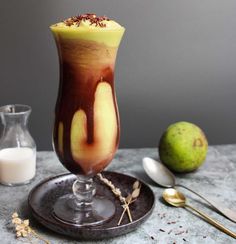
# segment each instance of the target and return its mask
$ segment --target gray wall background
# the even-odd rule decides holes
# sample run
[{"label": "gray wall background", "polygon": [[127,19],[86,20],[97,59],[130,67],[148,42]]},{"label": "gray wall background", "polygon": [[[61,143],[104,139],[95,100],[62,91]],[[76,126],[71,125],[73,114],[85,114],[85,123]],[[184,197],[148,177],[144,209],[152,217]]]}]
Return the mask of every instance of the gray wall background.
[{"label": "gray wall background", "polygon": [[52,0],[42,1],[36,0],[0,1],[0,105],[12,103],[22,103],[32,105],[33,111],[30,120],[30,130],[36,141],[39,150],[51,150],[51,136],[54,106],[57,94],[59,74],[57,55],[54,41],[48,27],[51,24],[70,16],[85,12],[91,12],[112,17],[126,27],[126,32],[119,51],[116,72],[116,88],[121,120],[121,147],[145,147],[156,146],[162,133],[168,125],[177,121],[184,120],[196,123],[204,130],[211,144],[236,143],[236,114],[235,110],[236,96],[236,0],[206,0],[202,1],[188,0],[169,1],[165,0],[85,0]]}]

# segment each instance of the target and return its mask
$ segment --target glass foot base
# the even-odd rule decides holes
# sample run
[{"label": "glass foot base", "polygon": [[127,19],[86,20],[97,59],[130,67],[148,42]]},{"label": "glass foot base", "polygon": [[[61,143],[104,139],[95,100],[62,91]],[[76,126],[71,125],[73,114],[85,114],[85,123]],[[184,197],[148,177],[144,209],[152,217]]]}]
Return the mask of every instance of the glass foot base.
[{"label": "glass foot base", "polygon": [[83,208],[77,208],[75,198],[73,194],[68,194],[59,198],[56,202],[54,206],[54,214],[53,212],[54,217],[60,221],[71,225],[82,226],[90,226],[97,225],[101,224],[110,219],[114,216],[115,212],[115,205],[109,200],[105,198],[96,196],[93,197],[93,204],[89,207],[87,206]]}]

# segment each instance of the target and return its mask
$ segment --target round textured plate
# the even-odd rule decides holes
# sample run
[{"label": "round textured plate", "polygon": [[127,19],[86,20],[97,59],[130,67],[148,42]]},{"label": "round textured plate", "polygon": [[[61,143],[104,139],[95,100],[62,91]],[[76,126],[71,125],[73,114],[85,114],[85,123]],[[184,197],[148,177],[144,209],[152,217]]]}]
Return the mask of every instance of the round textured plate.
[{"label": "round textured plate", "polygon": [[[95,177],[94,181],[96,185],[97,195],[104,195],[115,203],[116,209],[115,216],[110,220],[100,225],[89,227],[81,227],[66,224],[58,221],[53,216],[53,206],[57,198],[68,193],[72,192],[72,185],[76,177],[71,174],[63,174],[43,181],[33,188],[29,195],[28,202],[33,216],[42,224],[46,227],[58,233],[70,236],[77,239],[94,239],[92,240],[109,238],[128,233],[134,230],[147,219],[152,212],[155,200],[154,194],[148,185],[140,181],[141,185],[141,191],[137,200],[129,206],[134,221],[130,223],[126,214],[120,226],[116,226],[123,210],[120,201],[116,198],[108,187],[102,183],[99,179]],[[133,177],[119,173],[105,171],[101,174],[113,182],[113,184],[121,190],[123,196],[127,196],[132,190],[132,185],[137,179]]]}]

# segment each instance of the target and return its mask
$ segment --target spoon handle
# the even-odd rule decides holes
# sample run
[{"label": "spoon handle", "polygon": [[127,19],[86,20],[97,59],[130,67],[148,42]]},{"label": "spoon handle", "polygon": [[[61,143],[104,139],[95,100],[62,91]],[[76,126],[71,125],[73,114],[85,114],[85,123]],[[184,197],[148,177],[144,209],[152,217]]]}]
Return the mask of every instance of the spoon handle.
[{"label": "spoon handle", "polygon": [[204,200],[209,204],[212,206],[226,217],[231,220],[231,221],[236,222],[236,212],[234,212],[234,211],[224,207],[220,204],[214,201],[207,199],[203,196],[189,188],[185,186],[180,184],[176,184],[176,186],[178,186],[184,188],[193,193]]},{"label": "spoon handle", "polygon": [[236,238],[236,233],[235,233],[228,229],[218,222],[216,221],[206,214],[200,211],[189,205],[185,204],[184,208],[185,207],[190,208],[192,210],[196,212],[203,217],[204,217],[204,218],[207,222],[211,224],[220,230],[234,238]]}]

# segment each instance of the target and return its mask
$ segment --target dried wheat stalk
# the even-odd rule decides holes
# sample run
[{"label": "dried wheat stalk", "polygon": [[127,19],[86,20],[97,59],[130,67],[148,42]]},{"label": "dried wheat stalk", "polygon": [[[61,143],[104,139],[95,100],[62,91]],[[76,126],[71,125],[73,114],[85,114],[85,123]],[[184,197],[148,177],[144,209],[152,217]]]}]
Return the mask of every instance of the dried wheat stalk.
[{"label": "dried wheat stalk", "polygon": [[124,209],[119,220],[117,225],[120,225],[126,211],[129,218],[130,223],[131,222],[133,221],[129,207],[129,205],[136,201],[140,193],[140,191],[141,185],[139,181],[135,181],[133,185],[133,189],[132,193],[127,196],[126,198],[122,196],[122,194],[119,188],[115,187],[115,186],[111,181],[107,179],[100,173],[97,175],[101,181],[109,187],[115,196],[119,198],[119,199],[122,204],[122,206]]}]

